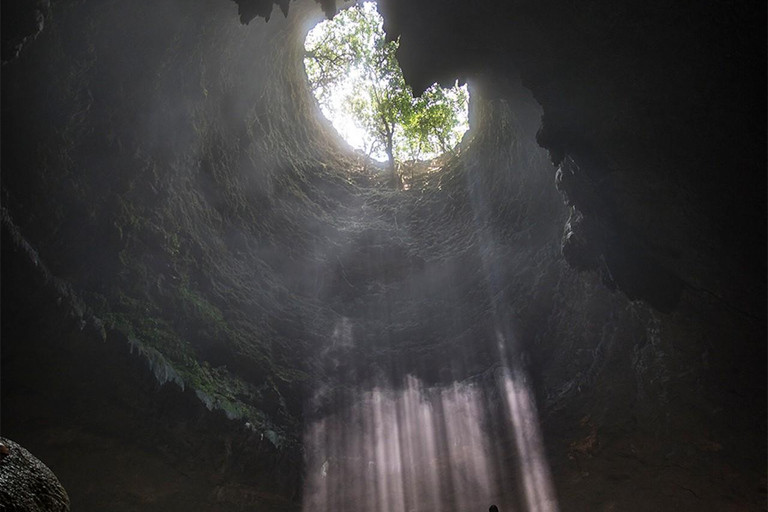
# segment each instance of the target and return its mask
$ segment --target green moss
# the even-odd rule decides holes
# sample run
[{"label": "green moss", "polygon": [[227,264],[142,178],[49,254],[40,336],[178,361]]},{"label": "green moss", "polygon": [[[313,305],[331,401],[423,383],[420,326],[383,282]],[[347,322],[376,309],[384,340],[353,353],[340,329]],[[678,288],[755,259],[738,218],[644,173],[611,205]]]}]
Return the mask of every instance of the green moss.
[{"label": "green moss", "polygon": [[[94,302],[98,305],[100,315],[109,329],[121,332],[149,358],[151,368],[162,382],[179,379],[181,385],[194,389],[208,408],[222,410],[230,419],[241,419],[250,423],[257,431],[272,432],[270,439],[277,447],[285,446],[296,440],[296,433],[290,435],[262,410],[259,405],[265,401],[278,401],[279,410],[287,417],[285,400],[272,379],[259,386],[249,383],[223,366],[211,367],[209,363],[201,360],[190,343],[179,335],[175,323],[202,325],[206,333],[220,335],[219,343],[231,343],[246,347],[246,343],[241,334],[229,326],[221,310],[184,282],[171,290],[172,310],[183,315],[178,322],[170,322],[155,302],[136,298],[121,291],[116,292],[110,308],[105,298]],[[291,372],[274,367],[275,375],[287,382],[305,379],[306,375],[299,371]],[[131,269],[140,276],[144,276],[147,269],[135,260],[126,259],[127,269]],[[269,361],[263,354],[260,360]]]},{"label": "green moss", "polygon": [[188,283],[183,283],[178,288],[176,292],[181,303],[183,311],[201,321],[212,326],[215,329],[227,332],[228,328],[224,316],[221,310],[212,304],[200,294],[189,287]]}]

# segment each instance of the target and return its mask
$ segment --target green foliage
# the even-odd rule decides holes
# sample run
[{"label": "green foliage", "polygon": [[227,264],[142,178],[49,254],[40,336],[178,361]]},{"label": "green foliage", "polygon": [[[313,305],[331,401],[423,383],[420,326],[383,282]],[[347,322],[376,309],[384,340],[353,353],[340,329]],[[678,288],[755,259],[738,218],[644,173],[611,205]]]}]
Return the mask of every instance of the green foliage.
[{"label": "green foliage", "polygon": [[[399,42],[386,40],[382,27],[382,21],[372,2],[352,6],[338,14],[333,20],[322,23],[310,33],[305,44],[305,65],[311,86],[323,109],[334,115],[340,106],[367,135],[365,144],[369,154],[385,153],[394,171],[395,161],[415,160],[432,157],[454,150],[467,126],[466,115],[468,96],[465,88],[456,86],[446,90],[435,83],[418,98],[414,98],[410,87],[406,84],[395,55]],[[337,94],[343,94],[342,101],[332,101]]]}]

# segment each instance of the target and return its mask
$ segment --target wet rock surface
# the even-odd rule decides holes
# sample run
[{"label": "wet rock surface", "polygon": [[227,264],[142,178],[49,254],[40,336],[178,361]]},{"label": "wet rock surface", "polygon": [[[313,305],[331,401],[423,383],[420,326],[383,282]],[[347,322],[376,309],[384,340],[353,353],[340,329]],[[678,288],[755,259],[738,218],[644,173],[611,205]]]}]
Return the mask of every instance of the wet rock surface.
[{"label": "wet rock surface", "polygon": [[0,507],[9,512],[67,512],[71,509],[68,495],[51,470],[44,464],[20,445],[8,439],[0,437]]}]

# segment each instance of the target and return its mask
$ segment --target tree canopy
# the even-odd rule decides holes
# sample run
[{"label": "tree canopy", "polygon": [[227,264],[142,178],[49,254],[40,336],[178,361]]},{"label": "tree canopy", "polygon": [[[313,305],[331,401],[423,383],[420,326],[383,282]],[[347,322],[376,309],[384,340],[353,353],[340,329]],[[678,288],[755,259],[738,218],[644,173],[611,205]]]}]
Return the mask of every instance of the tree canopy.
[{"label": "tree canopy", "polygon": [[325,114],[339,128],[350,130],[350,120],[354,124],[361,149],[380,159],[385,156],[396,176],[396,162],[426,159],[454,150],[467,128],[467,109],[468,95],[465,87],[444,88],[434,84],[419,97],[414,98],[410,87],[406,84],[395,54],[399,41],[387,41],[382,26],[382,20],[373,2],[357,3],[336,15],[332,20],[323,22],[310,32],[305,43],[305,66],[311,87]]}]

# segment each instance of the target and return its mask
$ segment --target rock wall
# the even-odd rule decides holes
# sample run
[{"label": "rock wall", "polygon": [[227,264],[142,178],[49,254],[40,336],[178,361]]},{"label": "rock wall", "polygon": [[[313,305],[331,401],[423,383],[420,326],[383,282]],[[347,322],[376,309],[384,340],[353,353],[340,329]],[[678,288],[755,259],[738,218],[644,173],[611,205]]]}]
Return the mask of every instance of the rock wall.
[{"label": "rock wall", "polygon": [[561,165],[559,185],[578,212],[570,226],[574,234],[566,244],[574,259],[601,271],[607,284],[617,286],[631,297],[646,299],[660,309],[671,309],[683,286],[719,296],[727,306],[764,319],[765,245],[753,243],[765,235],[765,173],[761,154],[765,145],[765,44],[764,7],[710,1],[703,4],[645,1],[569,3],[557,0],[541,2],[386,1],[379,2],[389,36],[402,38],[398,56],[407,80],[420,90],[436,80],[451,81],[453,77],[489,74],[508,81],[520,77],[542,106],[544,114],[538,141],[549,150],[554,164]]}]

